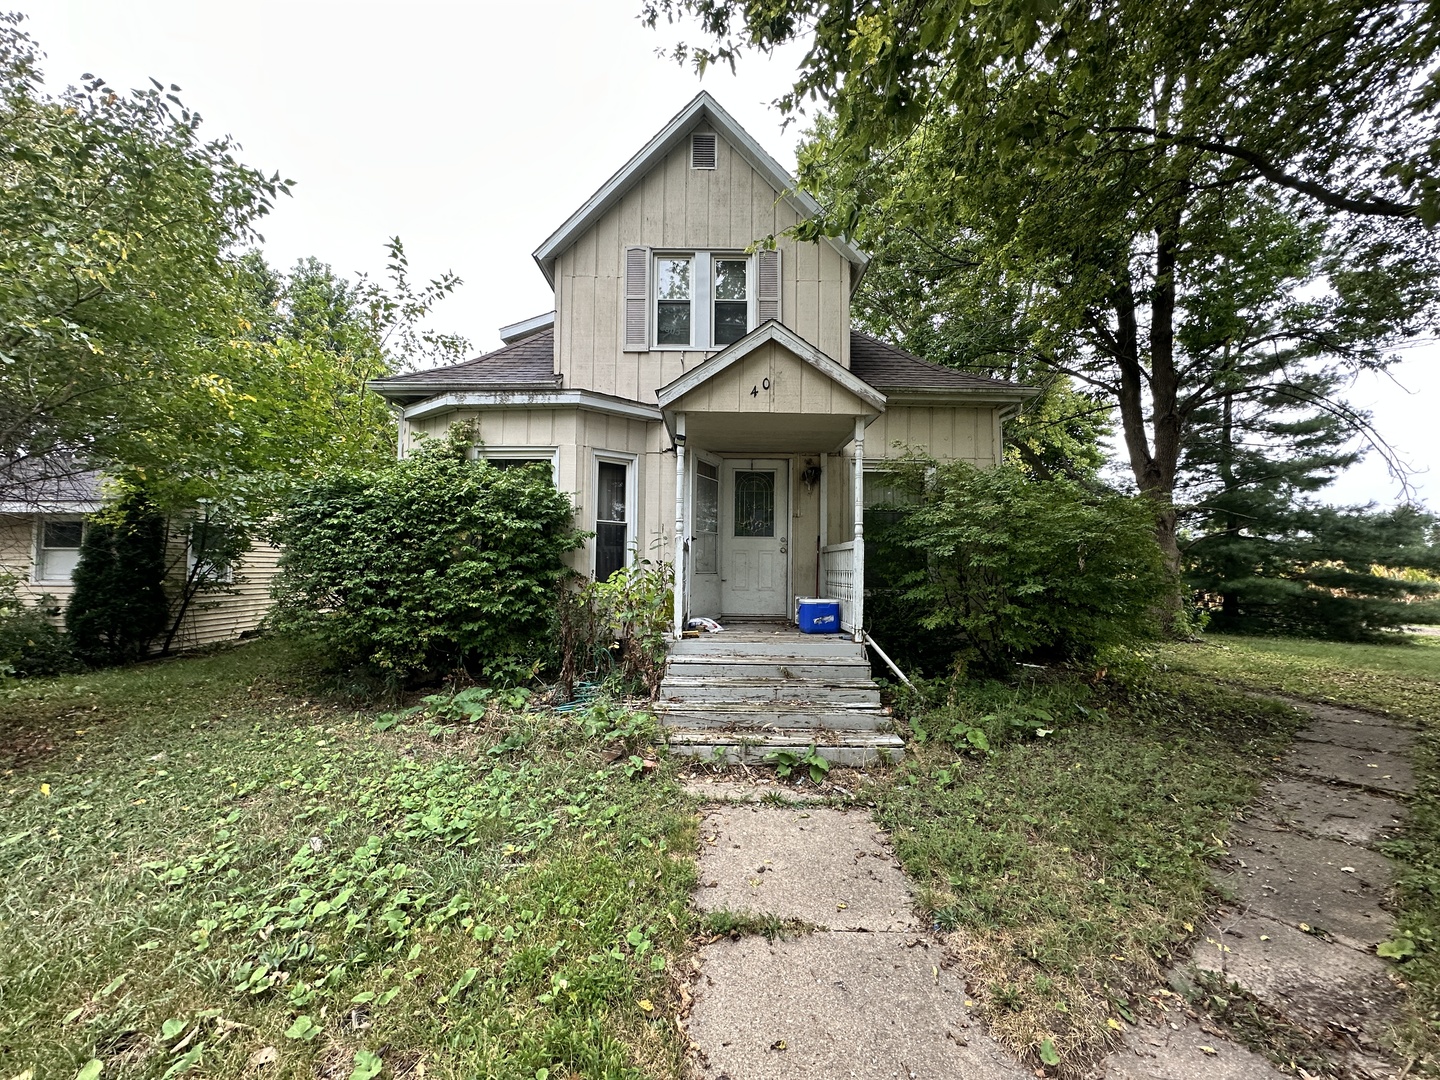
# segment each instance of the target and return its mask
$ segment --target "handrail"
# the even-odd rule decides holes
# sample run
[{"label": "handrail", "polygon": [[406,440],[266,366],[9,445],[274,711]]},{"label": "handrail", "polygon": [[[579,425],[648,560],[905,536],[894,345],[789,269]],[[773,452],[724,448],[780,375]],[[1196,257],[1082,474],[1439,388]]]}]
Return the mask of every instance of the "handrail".
[{"label": "handrail", "polygon": [[862,631],[862,635],[867,645],[875,651],[894,674],[911,690],[915,689],[913,684],[884,651],[867,631]]}]

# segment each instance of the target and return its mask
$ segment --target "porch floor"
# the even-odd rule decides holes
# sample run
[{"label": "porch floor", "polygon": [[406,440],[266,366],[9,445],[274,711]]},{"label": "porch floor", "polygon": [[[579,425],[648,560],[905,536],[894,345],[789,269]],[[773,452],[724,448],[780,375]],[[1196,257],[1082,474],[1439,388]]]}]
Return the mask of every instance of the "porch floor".
[{"label": "porch floor", "polygon": [[673,753],[758,764],[769,753],[789,749],[804,754],[810,746],[833,763],[856,766],[900,759],[904,742],[894,733],[888,711],[882,707],[864,646],[845,635],[804,635],[792,624],[756,620],[729,624],[725,631],[672,643],[657,705]]}]

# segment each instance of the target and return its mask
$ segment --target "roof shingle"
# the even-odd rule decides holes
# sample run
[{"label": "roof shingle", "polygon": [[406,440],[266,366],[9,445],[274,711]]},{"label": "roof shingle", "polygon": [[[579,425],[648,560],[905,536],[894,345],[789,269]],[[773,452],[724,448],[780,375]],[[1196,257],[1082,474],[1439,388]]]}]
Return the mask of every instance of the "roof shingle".
[{"label": "roof shingle", "polygon": [[895,346],[858,331],[851,331],[851,372],[878,389],[967,390],[999,390],[1011,391],[1024,389],[1019,384],[964,372],[927,361]]},{"label": "roof shingle", "polygon": [[409,387],[430,384],[438,388],[448,386],[483,387],[538,385],[550,387],[558,386],[560,381],[553,373],[554,351],[554,332],[552,327],[486,354],[448,366],[374,380],[374,384],[383,390],[387,385]]}]

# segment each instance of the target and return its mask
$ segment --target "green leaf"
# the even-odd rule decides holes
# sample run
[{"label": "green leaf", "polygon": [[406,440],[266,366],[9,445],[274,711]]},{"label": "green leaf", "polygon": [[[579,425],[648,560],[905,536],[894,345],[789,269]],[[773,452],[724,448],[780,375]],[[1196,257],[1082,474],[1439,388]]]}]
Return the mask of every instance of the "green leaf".
[{"label": "green leaf", "polygon": [[167,1042],[171,1041],[178,1037],[185,1030],[187,1023],[185,1020],[178,1018],[171,1018],[163,1022],[161,1029],[161,1039]]},{"label": "green leaf", "polygon": [[348,1080],[371,1080],[380,1073],[383,1067],[383,1062],[379,1055],[365,1050],[359,1050],[354,1057],[354,1067]]},{"label": "green leaf", "polygon": [[103,1068],[103,1062],[99,1059],[92,1059],[80,1068],[75,1077],[75,1080],[97,1080],[101,1075]]},{"label": "green leaf", "polygon": [[1051,1067],[1060,1066],[1061,1058],[1054,1045],[1053,1039],[1047,1038],[1041,1041],[1039,1048],[1039,1057],[1043,1064]]},{"label": "green leaf", "polygon": [[1414,956],[1417,950],[1413,939],[1406,936],[1401,936],[1382,942],[1376,946],[1376,953],[1381,957],[1398,961]]},{"label": "green leaf", "polygon": [[284,1033],[287,1038],[308,1042],[314,1039],[322,1029],[309,1015],[300,1015]]},{"label": "green leaf", "polygon": [[178,1076],[188,1071],[200,1062],[206,1045],[203,1040],[194,1046],[180,1059],[173,1064],[162,1076],[162,1080],[168,1080],[172,1077]]}]

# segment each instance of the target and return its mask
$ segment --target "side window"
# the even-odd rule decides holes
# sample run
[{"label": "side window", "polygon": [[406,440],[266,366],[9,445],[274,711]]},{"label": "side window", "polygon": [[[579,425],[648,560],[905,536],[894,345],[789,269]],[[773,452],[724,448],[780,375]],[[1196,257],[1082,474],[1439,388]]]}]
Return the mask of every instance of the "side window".
[{"label": "side window", "polygon": [[694,536],[692,540],[693,568],[695,574],[714,574],[718,572],[718,521],[719,499],[719,469],[714,465],[701,460],[697,462],[695,489]]},{"label": "side window", "polygon": [[624,462],[600,459],[597,463],[594,580],[605,581],[614,573],[628,565],[630,520],[631,516],[630,503],[629,465]]},{"label": "side window", "polygon": [[35,581],[69,582],[79,559],[84,530],[83,519],[46,517],[41,519],[38,531],[35,565]]}]

